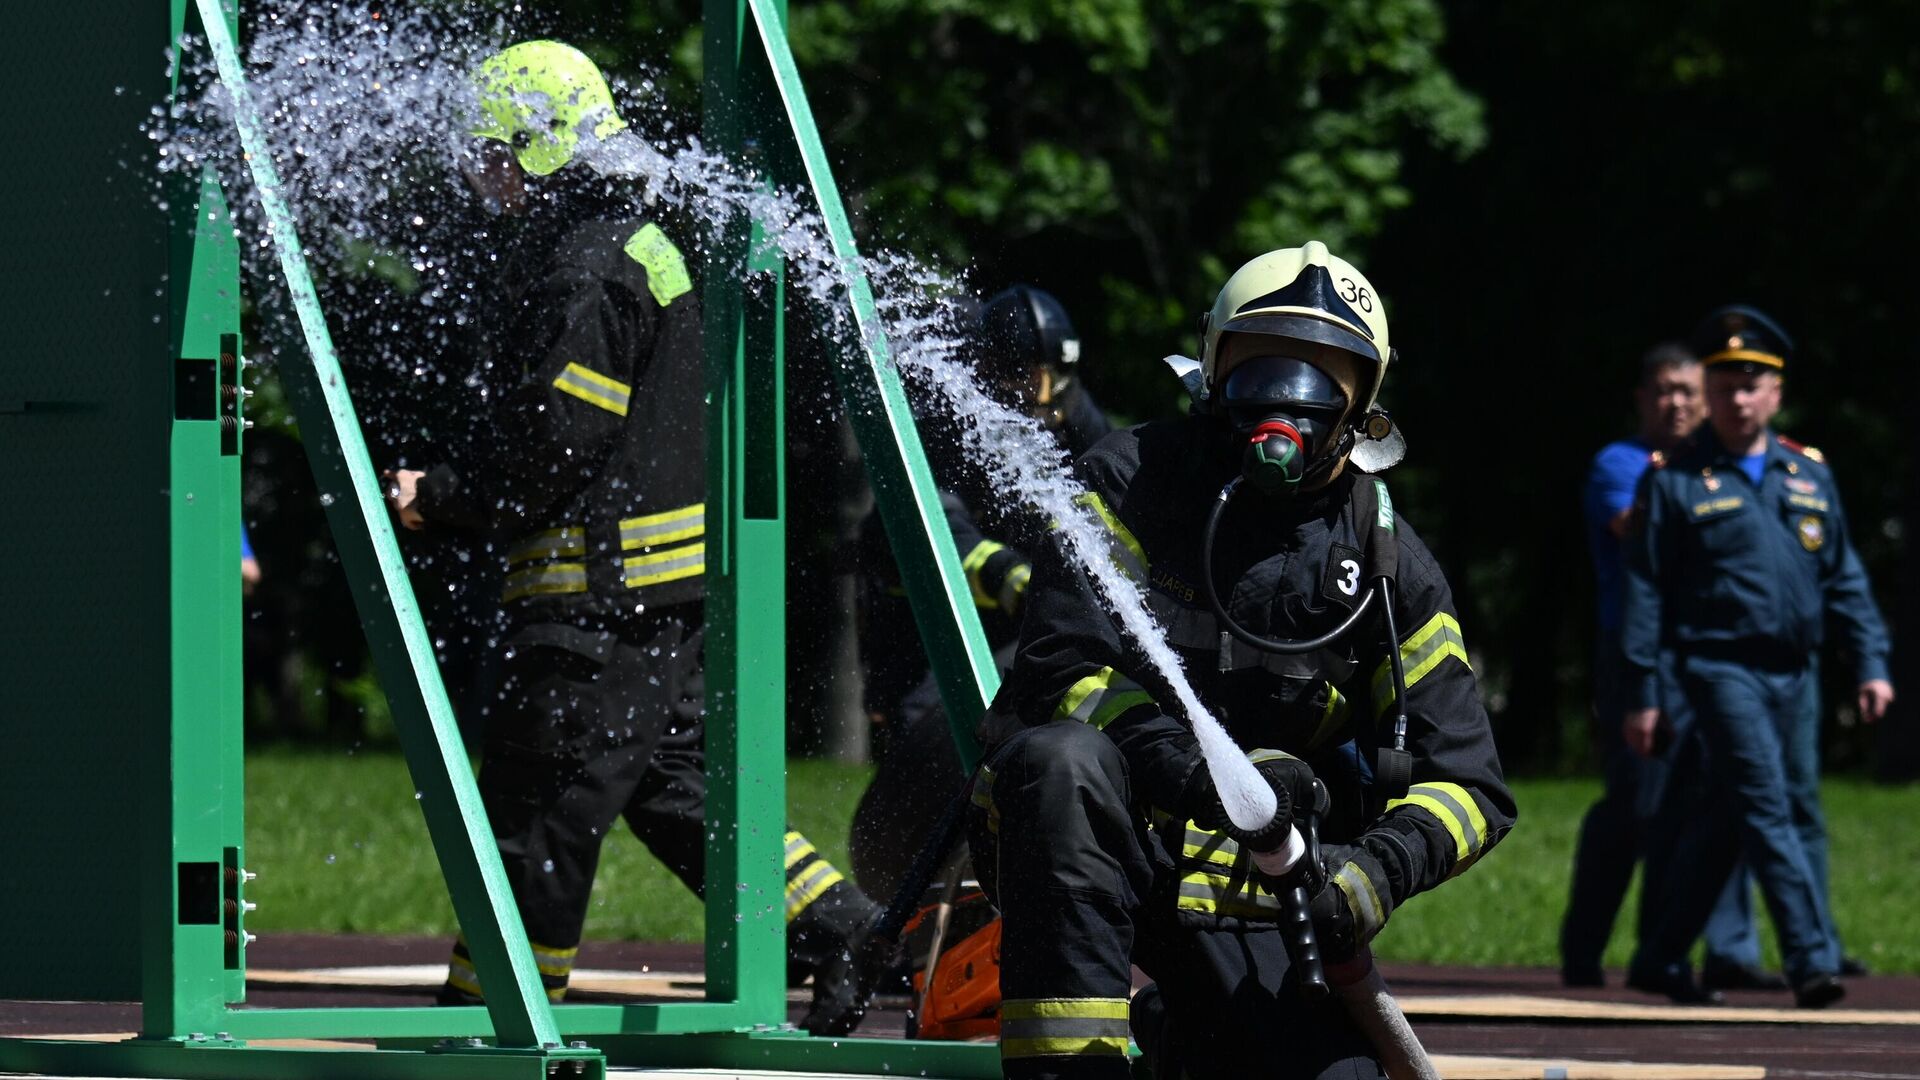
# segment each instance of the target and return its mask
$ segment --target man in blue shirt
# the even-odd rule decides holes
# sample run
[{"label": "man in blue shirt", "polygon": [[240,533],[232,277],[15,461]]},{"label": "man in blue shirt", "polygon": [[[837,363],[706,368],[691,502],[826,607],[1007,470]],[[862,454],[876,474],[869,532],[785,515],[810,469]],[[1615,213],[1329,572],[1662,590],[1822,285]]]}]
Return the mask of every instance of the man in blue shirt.
[{"label": "man in blue shirt", "polygon": [[[1628,529],[1635,490],[1650,462],[1671,452],[1695,432],[1705,414],[1702,368],[1696,356],[1677,343],[1661,343],[1643,356],[1634,397],[1640,425],[1635,436],[1608,444],[1594,458],[1582,500],[1595,574],[1597,628],[1594,673],[1595,716],[1604,772],[1604,793],[1584,817],[1575,856],[1569,902],[1561,931],[1562,981],[1572,987],[1603,986],[1601,958],[1642,848],[1644,823],[1665,773],[1665,761],[1637,755],[1623,743],[1616,720],[1626,708],[1620,647],[1622,568],[1621,539]],[[1707,930],[1709,970],[1723,986],[1764,984],[1746,876],[1737,871]]]},{"label": "man in blue shirt", "polygon": [[1824,832],[1812,786],[1792,782],[1788,749],[1807,724],[1814,656],[1831,618],[1854,665],[1861,718],[1874,723],[1894,698],[1886,661],[1890,645],[1863,568],[1850,542],[1837,488],[1821,454],[1772,432],[1791,341],[1771,319],[1750,307],[1736,306],[1715,310],[1695,335],[1706,373],[1711,425],[1643,479],[1627,548],[1623,642],[1629,698],[1622,736],[1638,753],[1651,753],[1663,721],[1658,688],[1662,654],[1673,656],[1679,701],[1695,720],[1701,754],[1681,753],[1654,822],[1655,832],[1674,837],[1671,873],[1650,905],[1662,918],[1643,929],[1633,967],[1638,981],[1664,986],[1692,981],[1687,953],[1702,930],[1736,860],[1743,854],[1772,913],[1789,982],[1801,1007],[1821,1007],[1843,997],[1840,953],[1818,864]]}]

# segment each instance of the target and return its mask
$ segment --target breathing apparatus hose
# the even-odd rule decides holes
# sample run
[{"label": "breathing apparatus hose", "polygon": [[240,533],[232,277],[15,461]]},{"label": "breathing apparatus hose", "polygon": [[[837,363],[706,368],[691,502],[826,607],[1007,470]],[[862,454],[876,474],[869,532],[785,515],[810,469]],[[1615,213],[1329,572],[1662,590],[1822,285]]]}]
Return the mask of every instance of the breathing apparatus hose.
[{"label": "breathing apparatus hose", "polygon": [[[1331,631],[1311,639],[1277,639],[1256,635],[1233,618],[1218,596],[1213,570],[1213,554],[1220,522],[1245,477],[1243,473],[1228,479],[1215,499],[1204,526],[1200,560],[1202,591],[1213,613],[1229,636],[1266,653],[1294,655],[1312,652],[1339,641],[1355,629],[1378,602],[1383,609],[1396,711],[1394,747],[1380,752],[1380,782],[1403,795],[1410,777],[1411,756],[1406,752],[1405,677],[1393,612],[1392,583],[1398,563],[1391,535],[1374,535],[1370,547],[1381,553],[1374,558],[1374,577],[1352,612]],[[1329,990],[1312,925],[1306,880],[1321,873],[1316,865],[1289,872],[1279,892],[1282,907],[1279,929],[1299,975],[1299,989],[1310,998],[1323,997]],[[1317,822],[1310,816],[1306,823],[1313,840],[1308,858],[1318,863]]]},{"label": "breathing apparatus hose", "polygon": [[1333,630],[1316,638],[1295,640],[1265,638],[1254,634],[1232,618],[1218,597],[1213,576],[1213,553],[1218,526],[1231,499],[1244,479],[1237,474],[1227,482],[1217,496],[1205,524],[1201,552],[1201,573],[1203,592],[1215,616],[1233,637],[1254,648],[1265,652],[1281,654],[1303,654],[1323,648],[1343,638],[1355,627],[1370,609],[1375,599],[1375,589],[1369,589],[1353,612]]}]

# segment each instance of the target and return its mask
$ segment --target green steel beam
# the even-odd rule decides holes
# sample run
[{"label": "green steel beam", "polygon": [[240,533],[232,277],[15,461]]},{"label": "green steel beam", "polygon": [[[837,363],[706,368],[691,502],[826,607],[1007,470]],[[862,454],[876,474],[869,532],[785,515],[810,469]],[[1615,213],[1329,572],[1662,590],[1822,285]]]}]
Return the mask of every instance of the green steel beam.
[{"label": "green steel beam", "polygon": [[241,602],[239,572],[239,312],[237,247],[228,210],[215,177],[202,175],[186,206],[194,224],[175,237],[175,360],[181,370],[173,419],[168,432],[171,484],[168,492],[170,585],[171,691],[168,766],[148,773],[166,842],[148,845],[141,873],[158,887],[142,891],[142,1033],[156,1039],[211,1026],[242,984],[238,878],[225,870],[236,859],[243,833],[239,727]]},{"label": "green steel beam", "polygon": [[282,369],[343,564],[354,587],[355,598],[451,898],[503,1043],[529,1047],[558,1046],[560,1037],[503,870],[439,673],[314,287],[230,29],[218,0],[196,0],[219,74],[232,99],[235,122],[290,297],[307,342],[313,365],[291,364]]},{"label": "green steel beam", "polygon": [[846,273],[858,342],[829,342],[828,353],[875,492],[881,516],[945,705],[953,736],[965,767],[970,771],[980,755],[974,731],[1000,680],[985,638],[914,422],[879,320],[871,289],[786,37],[781,0],[743,0],[749,6],[792,141],[799,155],[800,175],[825,222],[834,256]]},{"label": "green steel beam", "polygon": [[424,1051],[280,1048],[250,1046],[217,1038],[179,1041],[136,1040],[114,1043],[16,1039],[4,1040],[6,1069],[64,1076],[101,1076],[209,1080],[538,1080],[605,1080],[605,1060],[596,1049],[585,1047],[540,1051],[459,1045]]},{"label": "green steel beam", "polygon": [[[740,1025],[781,1023],[786,1019],[784,885],[786,687],[783,353],[784,285],[780,263],[748,258],[763,245],[757,225],[735,220],[706,252],[703,271],[704,375],[707,392],[707,556],[705,586],[705,730],[708,776],[705,911],[705,968],[708,999],[740,1003]],[[709,0],[703,27],[705,141],[720,151],[740,156],[751,137],[751,99],[765,81],[763,68],[742,52],[738,8]]]},{"label": "green steel beam", "polygon": [[[380,1007],[229,1009],[217,1029],[241,1039],[325,1038],[372,1038],[402,1046],[452,1037],[492,1038],[496,1031],[485,1007],[394,1006]],[[733,1001],[660,1003],[555,1005],[552,1010],[561,1034],[570,1038],[621,1033],[670,1034],[689,1032],[726,1032],[767,1022]]]},{"label": "green steel beam", "polygon": [[869,1038],[816,1038],[793,1032],[771,1032],[667,1036],[619,1035],[591,1040],[613,1066],[642,1065],[658,1068],[702,1068],[802,1072],[819,1072],[943,1078],[950,1080],[997,1080],[1003,1073],[997,1044]]}]

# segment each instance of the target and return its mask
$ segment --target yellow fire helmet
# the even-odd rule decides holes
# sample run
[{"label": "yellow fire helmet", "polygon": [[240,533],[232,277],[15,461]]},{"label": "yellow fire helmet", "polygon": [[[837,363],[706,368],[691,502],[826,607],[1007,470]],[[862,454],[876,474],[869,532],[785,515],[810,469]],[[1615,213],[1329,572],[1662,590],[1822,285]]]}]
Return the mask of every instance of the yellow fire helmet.
[{"label": "yellow fire helmet", "polygon": [[1368,413],[1375,403],[1392,356],[1383,304],[1365,276],[1348,262],[1331,254],[1322,242],[1311,241],[1301,247],[1270,251],[1244,264],[1225,283],[1204,321],[1200,375],[1205,394],[1216,395],[1228,372],[1219,369],[1220,340],[1224,334],[1267,335],[1336,348],[1353,355],[1360,363],[1347,416],[1349,422]]},{"label": "yellow fire helmet", "polygon": [[628,127],[619,116],[608,84],[597,66],[580,50],[557,41],[537,40],[512,45],[481,62],[471,76],[478,93],[479,116],[470,130],[474,136],[508,143],[522,169],[535,176],[550,175],[573,161],[584,130],[602,140]]}]

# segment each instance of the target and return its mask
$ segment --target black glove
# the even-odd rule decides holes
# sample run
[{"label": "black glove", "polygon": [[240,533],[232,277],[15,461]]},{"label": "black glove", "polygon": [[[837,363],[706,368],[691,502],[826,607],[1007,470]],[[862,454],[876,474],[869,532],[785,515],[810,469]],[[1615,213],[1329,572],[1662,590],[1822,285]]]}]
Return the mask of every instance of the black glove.
[{"label": "black glove", "polygon": [[1296,806],[1304,811],[1314,805],[1312,770],[1304,761],[1288,756],[1271,756],[1255,762],[1254,769],[1273,791],[1276,805],[1274,816],[1263,826],[1249,831],[1236,826],[1227,815],[1208,768],[1203,760],[1190,776],[1182,797],[1182,811],[1201,828],[1225,833],[1249,851],[1272,851],[1281,846],[1293,821]]},{"label": "black glove", "polygon": [[1385,870],[1377,859],[1360,846],[1335,844],[1322,847],[1323,878],[1321,886],[1309,905],[1322,957],[1329,965],[1347,961],[1374,938],[1386,922],[1393,904]]}]

